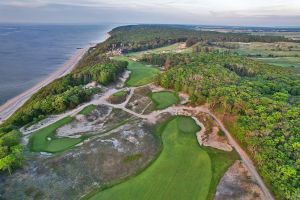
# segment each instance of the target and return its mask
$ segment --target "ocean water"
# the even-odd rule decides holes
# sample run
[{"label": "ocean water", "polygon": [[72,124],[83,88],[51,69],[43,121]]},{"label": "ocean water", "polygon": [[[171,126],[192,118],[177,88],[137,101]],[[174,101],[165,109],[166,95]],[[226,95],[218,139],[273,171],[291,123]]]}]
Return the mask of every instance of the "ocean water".
[{"label": "ocean water", "polygon": [[90,43],[96,43],[105,39],[107,32],[113,28],[113,25],[14,25],[0,24],[0,106],[8,100],[28,89],[43,79],[63,65],[78,48],[86,47]]}]

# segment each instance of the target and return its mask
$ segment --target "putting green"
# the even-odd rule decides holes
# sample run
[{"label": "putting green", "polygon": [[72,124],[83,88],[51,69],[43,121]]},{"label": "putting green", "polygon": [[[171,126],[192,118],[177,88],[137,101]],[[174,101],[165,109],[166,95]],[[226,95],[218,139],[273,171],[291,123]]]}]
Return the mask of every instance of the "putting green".
[{"label": "putting green", "polygon": [[81,142],[83,140],[80,138],[59,138],[55,137],[55,131],[60,127],[73,121],[73,117],[66,117],[52,124],[33,133],[29,140],[29,147],[31,151],[38,152],[45,152],[54,153],[63,151]]},{"label": "putting green", "polygon": [[173,119],[167,123],[162,131],[162,139],[164,147],[162,152],[156,161],[142,173],[135,177],[123,183],[106,190],[100,192],[91,198],[94,200],[102,200],[106,199],[113,200],[118,199],[122,200],[143,199],[153,199],[157,200],[172,199],[182,199],[193,200],[191,199],[204,200],[207,198],[210,188],[212,176],[212,170],[210,158],[206,151],[200,148],[197,142],[195,134],[199,129],[193,118],[180,116]]},{"label": "putting green", "polygon": [[156,107],[156,109],[164,109],[179,102],[179,97],[173,92],[167,91],[163,91],[161,92],[156,92],[152,93],[150,97],[153,102],[155,103]]},{"label": "putting green", "polygon": [[113,59],[120,60],[126,60],[128,63],[127,69],[131,72],[130,75],[129,79],[126,81],[126,85],[130,87],[135,87],[145,85],[154,81],[155,76],[160,73],[160,70],[159,69],[155,67],[147,66],[145,64],[138,62],[137,62],[130,60],[126,57],[117,57]]}]

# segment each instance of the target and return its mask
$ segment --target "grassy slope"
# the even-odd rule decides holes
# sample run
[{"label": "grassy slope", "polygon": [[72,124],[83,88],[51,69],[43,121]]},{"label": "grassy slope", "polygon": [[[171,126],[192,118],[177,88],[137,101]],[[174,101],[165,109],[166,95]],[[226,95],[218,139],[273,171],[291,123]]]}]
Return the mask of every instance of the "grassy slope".
[{"label": "grassy slope", "polygon": [[90,105],[89,105],[82,109],[78,114],[87,115],[89,115],[96,107],[97,106],[92,104]]},{"label": "grassy slope", "polygon": [[174,104],[178,103],[179,99],[179,97],[173,92],[167,91],[163,91],[161,92],[156,92],[152,93],[150,97],[153,102],[155,103],[156,107],[156,109],[164,109]]},{"label": "grassy slope", "polygon": [[149,83],[153,82],[153,81],[155,77],[160,71],[158,68],[154,67],[150,67],[138,62],[132,61],[125,57],[118,57],[114,59],[123,60],[125,60],[129,62],[128,66],[127,67],[131,72],[129,79],[126,81],[126,85],[130,87],[133,87],[145,85]]},{"label": "grassy slope", "polygon": [[[184,117],[180,116],[175,118],[167,123],[162,131],[162,139],[164,146],[163,150],[158,159],[152,165],[139,175],[123,183],[101,192],[90,199],[100,199],[120,199],[124,200],[129,199],[202,199],[212,198],[218,181],[224,172],[233,161],[228,158],[227,153],[212,150],[208,150],[200,148],[195,137],[195,133],[199,128],[193,120],[189,117]],[[211,161],[209,154],[217,161]],[[212,185],[214,188],[210,189]]]},{"label": "grassy slope", "polygon": [[[60,127],[73,121],[73,117],[66,117],[44,128],[33,133],[34,134],[30,137],[29,146],[31,151],[38,152],[52,152],[50,153],[60,152],[65,150],[81,142],[83,140],[79,138],[56,138],[55,135],[55,131]],[[46,138],[51,138],[51,140],[50,141]]]},{"label": "grassy slope", "polygon": [[117,97],[122,97],[126,95],[127,95],[127,91],[123,90],[117,92],[113,94],[112,95],[112,96]]}]

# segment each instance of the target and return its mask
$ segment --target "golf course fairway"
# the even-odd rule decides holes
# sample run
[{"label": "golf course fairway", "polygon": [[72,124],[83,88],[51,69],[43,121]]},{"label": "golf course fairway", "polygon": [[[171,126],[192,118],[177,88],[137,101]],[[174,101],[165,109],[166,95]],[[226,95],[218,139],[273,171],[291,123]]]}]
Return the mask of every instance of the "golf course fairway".
[{"label": "golf course fairway", "polygon": [[156,109],[161,110],[159,109],[164,109],[175,104],[179,102],[179,98],[174,92],[166,91],[159,91],[161,92],[156,92],[152,93],[150,97],[153,102],[155,103],[156,107]]},{"label": "golf course fairway", "polygon": [[126,61],[128,62],[128,66],[127,67],[130,72],[130,74],[129,78],[126,82],[126,85],[130,87],[135,87],[145,85],[150,83],[154,81],[155,77],[159,74],[160,71],[159,68],[151,66],[147,66],[144,64],[140,62],[133,61],[128,58],[123,56],[118,56],[120,57],[116,57],[113,59],[118,60]]},{"label": "golf course fairway", "polygon": [[144,171],[135,177],[113,187],[99,192],[90,199],[95,200],[114,200],[118,199],[123,200],[130,200],[134,199],[145,200],[158,200],[171,199],[204,200],[207,198],[210,188],[212,176],[212,170],[210,158],[206,151],[199,147],[197,142],[195,133],[200,129],[193,119],[189,117],[178,116],[166,123],[161,131],[161,135],[163,144],[163,149],[157,160]]},{"label": "golf course fairway", "polygon": [[68,149],[74,146],[82,141],[82,139],[80,138],[66,138],[68,137],[61,138],[57,138],[55,135],[58,128],[73,121],[73,117],[66,117],[52,124],[33,133],[29,140],[29,146],[31,151],[36,152],[44,152],[55,153],[63,151]]}]

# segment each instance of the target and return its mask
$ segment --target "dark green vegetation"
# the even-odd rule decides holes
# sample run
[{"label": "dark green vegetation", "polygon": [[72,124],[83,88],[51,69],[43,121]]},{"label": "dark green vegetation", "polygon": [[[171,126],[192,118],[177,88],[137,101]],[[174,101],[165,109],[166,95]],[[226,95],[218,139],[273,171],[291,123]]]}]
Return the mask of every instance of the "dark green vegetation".
[{"label": "dark green vegetation", "polygon": [[0,134],[0,171],[8,170],[10,174],[12,170],[12,168],[18,167],[21,165],[23,158],[22,146],[18,143],[20,142],[20,137],[21,133],[15,130],[8,131],[10,132]]},{"label": "dark green vegetation", "polygon": [[156,107],[156,109],[164,109],[175,104],[179,102],[179,98],[174,92],[166,91],[160,91],[162,92],[157,92],[151,93],[150,97],[153,102],[155,103]]},{"label": "dark green vegetation", "polygon": [[38,131],[34,132],[29,141],[29,146],[31,151],[40,152],[45,152],[54,153],[63,151],[81,142],[83,140],[80,138],[59,138],[55,137],[55,131],[60,127],[73,121],[73,117],[66,117],[46,127],[41,129]]},{"label": "dark green vegetation", "polygon": [[247,58],[234,55],[225,52],[221,53],[215,51],[189,54],[157,55],[147,55],[143,60],[152,64],[159,62],[164,63],[171,58],[172,62],[166,71],[157,78],[157,83],[166,88],[172,89],[188,93],[193,104],[197,105],[205,103],[209,103],[212,109],[218,112],[237,117],[237,123],[230,121],[229,126],[235,124],[235,128],[231,130],[237,139],[243,144],[250,154],[257,165],[260,173],[271,186],[275,194],[280,198],[291,199],[295,199],[299,198],[300,184],[299,180],[300,176],[299,159],[300,145],[300,79],[294,68],[285,68],[273,66]]},{"label": "dark green vegetation", "polygon": [[159,69],[155,67],[147,66],[144,64],[139,62],[133,61],[126,57],[117,57],[116,60],[121,60],[129,62],[127,67],[129,71],[130,69],[130,76],[128,80],[126,81],[126,85],[131,87],[135,87],[145,85],[154,81],[155,76],[159,74],[160,70]]},{"label": "dark green vegetation", "polygon": [[234,162],[235,157],[225,153],[213,150],[200,148],[195,135],[199,128],[193,119],[189,117],[178,116],[167,122],[159,128],[157,134],[162,138],[163,146],[162,152],[156,161],[149,167],[139,175],[125,182],[100,192],[90,199],[120,199],[124,200],[129,199],[202,199],[212,199],[216,185],[226,169]]},{"label": "dark green vegetation", "polygon": [[96,107],[97,106],[92,104],[90,105],[89,105],[82,109],[78,114],[87,115],[91,114],[92,112]]}]

